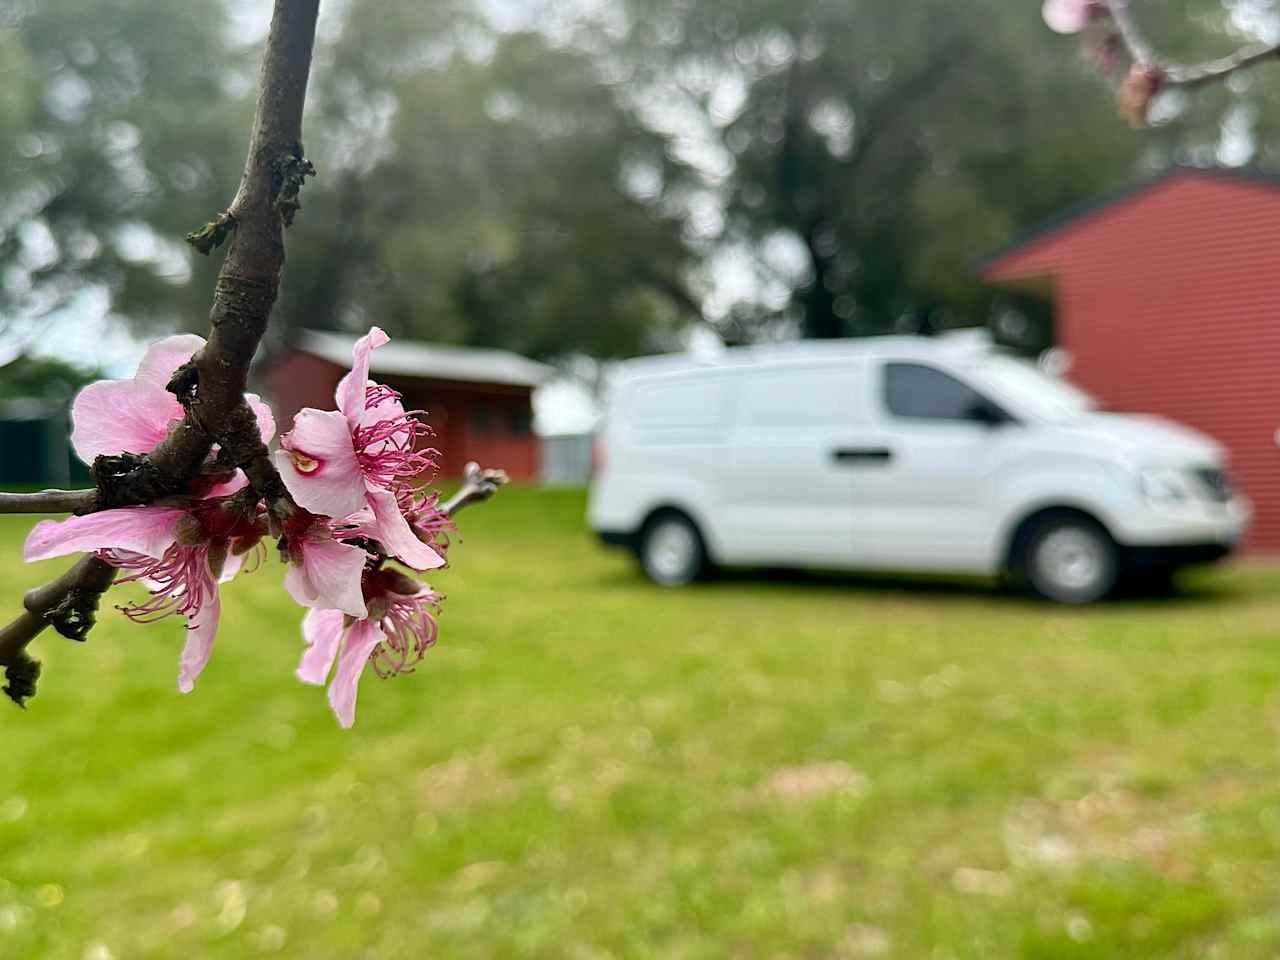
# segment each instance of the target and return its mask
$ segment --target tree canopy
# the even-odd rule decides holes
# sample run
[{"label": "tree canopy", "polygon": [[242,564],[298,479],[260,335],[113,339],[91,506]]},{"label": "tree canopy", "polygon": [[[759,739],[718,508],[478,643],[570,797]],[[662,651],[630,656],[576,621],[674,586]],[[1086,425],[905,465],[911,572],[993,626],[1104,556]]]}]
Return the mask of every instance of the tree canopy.
[{"label": "tree canopy", "polygon": [[[1269,87],[1248,77],[1192,98],[1173,94],[1154,108],[1155,130],[1139,138],[1118,122],[1103,86],[1043,27],[1037,3],[846,0],[620,0],[567,13],[564,4],[482,5],[462,0],[346,0],[324,14],[306,145],[321,174],[308,189],[280,306],[280,326],[358,329],[375,320],[394,334],[516,349],[543,358],[579,351],[605,357],[648,351],[703,316],[734,338],[788,333],[831,336],[986,320],[993,296],[970,275],[970,261],[1023,226],[1116,183],[1175,162],[1274,160],[1280,144]],[[191,7],[152,0],[48,0],[9,4],[0,34],[0,137],[12,147],[0,162],[0,317],[45,316],[90,286],[108,291],[112,309],[139,329],[202,328],[213,264],[181,243],[183,234],[211,218],[234,190],[253,72],[243,6],[217,0]],[[1155,37],[1173,53],[1213,54],[1269,23],[1204,0],[1184,0],[1182,16],[1162,18],[1138,4]]]}]

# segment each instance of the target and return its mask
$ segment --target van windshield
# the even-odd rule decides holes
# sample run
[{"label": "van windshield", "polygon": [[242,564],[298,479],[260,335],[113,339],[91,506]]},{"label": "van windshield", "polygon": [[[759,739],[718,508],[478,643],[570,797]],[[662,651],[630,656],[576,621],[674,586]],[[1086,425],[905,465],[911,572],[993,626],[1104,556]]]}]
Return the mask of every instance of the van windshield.
[{"label": "van windshield", "polygon": [[985,356],[968,367],[967,372],[1015,414],[1055,422],[1071,420],[1098,409],[1097,403],[1089,395],[1063,380],[1049,375],[1027,361],[997,354]]}]

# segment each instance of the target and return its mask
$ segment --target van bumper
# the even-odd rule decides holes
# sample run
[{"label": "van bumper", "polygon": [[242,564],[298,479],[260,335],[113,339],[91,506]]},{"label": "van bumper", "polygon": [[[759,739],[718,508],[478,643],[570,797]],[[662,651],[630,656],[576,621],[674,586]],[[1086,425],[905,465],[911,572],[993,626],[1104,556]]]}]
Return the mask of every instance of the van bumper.
[{"label": "van bumper", "polygon": [[1234,543],[1215,543],[1179,544],[1160,546],[1122,547],[1122,567],[1127,574],[1138,574],[1212,563],[1229,556],[1237,548]]},{"label": "van bumper", "polygon": [[1136,511],[1128,518],[1128,530],[1120,531],[1121,562],[1126,572],[1139,574],[1215,562],[1233,554],[1246,533],[1253,514],[1252,505],[1246,498],[1238,496],[1223,504],[1190,503],[1178,508],[1151,509]]},{"label": "van bumper", "polygon": [[1111,526],[1113,534],[1122,547],[1140,554],[1151,551],[1169,553],[1188,552],[1193,556],[1219,548],[1222,556],[1231,552],[1247,532],[1253,514],[1252,505],[1246,498],[1238,496],[1225,503],[1209,503],[1202,501],[1190,501],[1178,505],[1157,507],[1145,504],[1114,518]]}]

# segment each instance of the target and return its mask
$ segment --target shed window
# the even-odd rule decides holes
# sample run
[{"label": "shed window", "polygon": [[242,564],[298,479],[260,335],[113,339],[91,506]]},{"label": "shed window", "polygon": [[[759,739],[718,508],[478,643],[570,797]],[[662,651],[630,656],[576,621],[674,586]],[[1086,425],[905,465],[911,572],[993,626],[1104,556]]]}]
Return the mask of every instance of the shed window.
[{"label": "shed window", "polygon": [[488,404],[478,403],[472,407],[471,416],[472,433],[479,436],[489,435],[495,431],[495,419],[492,408]]}]

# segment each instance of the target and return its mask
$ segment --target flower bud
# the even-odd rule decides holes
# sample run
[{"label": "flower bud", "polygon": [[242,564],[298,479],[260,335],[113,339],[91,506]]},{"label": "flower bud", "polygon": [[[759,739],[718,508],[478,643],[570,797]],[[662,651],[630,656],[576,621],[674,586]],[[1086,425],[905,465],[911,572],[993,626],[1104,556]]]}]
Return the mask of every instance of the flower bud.
[{"label": "flower bud", "polygon": [[1163,84],[1164,74],[1159,68],[1150,64],[1134,63],[1117,90],[1116,99],[1118,112],[1135,128],[1146,125],[1150,103]]}]

